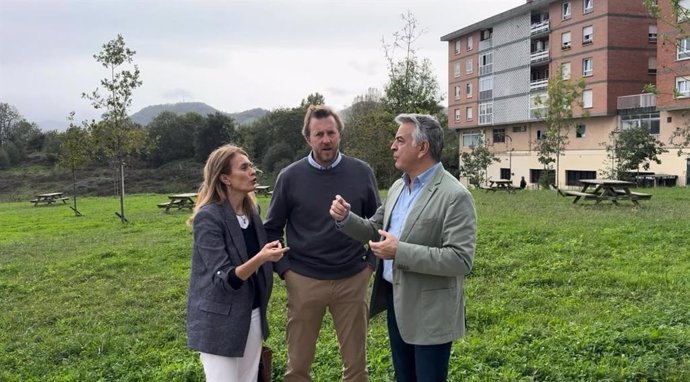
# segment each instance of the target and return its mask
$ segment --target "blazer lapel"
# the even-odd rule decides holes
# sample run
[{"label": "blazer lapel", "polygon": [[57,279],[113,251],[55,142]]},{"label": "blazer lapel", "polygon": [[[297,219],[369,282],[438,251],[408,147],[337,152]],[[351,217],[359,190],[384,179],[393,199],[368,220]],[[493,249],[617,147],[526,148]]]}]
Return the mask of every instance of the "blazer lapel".
[{"label": "blazer lapel", "polygon": [[385,201],[384,217],[382,230],[388,230],[390,220],[392,211],[399,196],[404,186],[404,181],[398,180],[390,189]]},{"label": "blazer lapel", "polygon": [[[267,242],[266,233],[264,229],[260,229],[262,223],[258,214],[257,213],[253,213],[250,218],[257,236],[259,246],[259,250],[261,250]],[[264,284],[271,276],[272,268],[267,266],[267,267],[262,266],[259,269],[263,277]]]},{"label": "blazer lapel", "polygon": [[243,235],[236,215],[228,203],[223,203],[223,215],[224,221],[228,229],[232,243],[236,250],[239,255],[240,259],[242,263],[248,261],[248,255],[246,251],[246,245],[244,241],[244,235]]}]

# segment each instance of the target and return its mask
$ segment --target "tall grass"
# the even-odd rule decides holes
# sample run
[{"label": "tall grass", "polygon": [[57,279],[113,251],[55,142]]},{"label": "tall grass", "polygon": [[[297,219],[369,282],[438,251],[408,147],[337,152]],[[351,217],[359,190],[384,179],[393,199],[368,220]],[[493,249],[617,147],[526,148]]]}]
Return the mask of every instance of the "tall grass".
[{"label": "tall grass", "polygon": [[[610,205],[575,204],[548,191],[523,191],[514,195],[474,192],[479,221],[477,252],[473,272],[467,282],[468,336],[453,345],[450,381],[690,381],[690,238],[687,220],[690,215],[690,188],[652,189],[653,198],[635,209],[632,204]],[[201,381],[204,377],[197,355],[185,347],[185,304],[190,258],[191,231],[185,224],[188,212],[163,213],[155,204],[166,200],[165,195],[142,194],[127,197],[128,225],[122,225],[114,214],[119,207],[117,198],[82,198],[79,207],[84,216],[76,219],[65,205],[34,207],[27,201],[0,204],[0,381]],[[368,343],[368,363],[372,382],[393,380],[384,316],[371,321]],[[270,309],[272,335],[267,342],[274,350],[274,379],[280,381],[285,368],[285,294],[282,282],[277,278]],[[315,381],[338,381],[341,367],[332,323],[328,319],[323,327],[313,370]],[[260,198],[264,212],[269,199]]]}]

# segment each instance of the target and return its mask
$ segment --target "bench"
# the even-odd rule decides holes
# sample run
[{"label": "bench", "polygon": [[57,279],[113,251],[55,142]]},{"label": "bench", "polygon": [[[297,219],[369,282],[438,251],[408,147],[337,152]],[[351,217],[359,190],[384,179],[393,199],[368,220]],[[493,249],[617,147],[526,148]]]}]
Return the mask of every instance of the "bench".
[{"label": "bench", "polygon": [[559,194],[565,197],[566,196],[576,196],[572,203],[576,203],[580,198],[589,199],[598,199],[602,196],[595,194],[579,191],[566,190],[564,191],[558,190]]},{"label": "bench", "polygon": [[588,198],[595,198],[599,197],[597,195],[585,192],[577,191],[565,190],[567,191],[560,191],[566,196],[576,196]]},{"label": "bench", "polygon": [[69,197],[53,196],[49,196],[39,195],[39,196],[35,198],[30,200],[30,203],[33,203],[35,207],[36,206],[40,203],[44,203],[48,205],[51,205],[61,200],[65,205],[69,199]]},{"label": "bench", "polygon": [[[643,193],[637,192],[630,192],[630,194],[633,198],[638,199],[642,199],[644,200],[651,199],[652,195],[650,194]],[[626,195],[626,192],[623,190],[616,190],[617,195]]]},{"label": "bench", "polygon": [[256,195],[261,196],[268,196],[272,194],[271,190],[270,192],[269,190],[269,186],[257,186],[256,185],[255,190]]}]

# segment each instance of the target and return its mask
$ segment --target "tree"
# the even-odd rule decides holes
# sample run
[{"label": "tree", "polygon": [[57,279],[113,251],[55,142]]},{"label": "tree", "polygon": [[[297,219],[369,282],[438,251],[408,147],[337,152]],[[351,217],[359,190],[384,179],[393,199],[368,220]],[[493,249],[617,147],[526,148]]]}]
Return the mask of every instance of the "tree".
[{"label": "tree", "polygon": [[120,198],[120,212],[116,214],[124,224],[128,221],[125,216],[124,201],[124,173],[125,159],[133,154],[142,152],[147,146],[146,133],[129,119],[127,111],[131,105],[133,90],[143,84],[139,79],[139,70],[136,64],[132,65],[134,70],[124,69],[123,65],[132,64],[135,51],[128,49],[122,36],[118,34],[117,38],[108,42],[102,46],[102,51],[92,57],[109,71],[109,76],[99,81],[105,90],[105,95],[100,94],[98,88],[90,93],[83,93],[82,97],[90,100],[94,108],[104,110],[101,121],[92,123],[88,129],[98,150],[119,167],[120,186],[118,190]]},{"label": "tree", "polygon": [[612,131],[609,135],[611,143],[606,146],[608,161],[611,167],[601,172],[614,179],[621,179],[627,177],[632,172],[639,172],[640,167],[646,170],[648,170],[652,161],[660,165],[661,160],[657,157],[668,150],[663,148],[663,143],[657,139],[644,127],[636,127],[627,129]]},{"label": "tree", "polygon": [[301,107],[307,107],[310,105],[324,105],[325,103],[325,97],[319,93],[317,93],[319,92],[308,95],[307,98],[302,100],[300,106]]},{"label": "tree", "polygon": [[[370,89],[363,95],[356,97],[352,106],[345,116],[347,127],[345,135],[345,149],[351,154],[357,156],[366,161],[373,167],[378,184],[390,184],[397,173],[392,164],[389,143],[393,141],[397,127],[393,120],[395,116],[401,113],[417,113],[430,114],[442,122],[447,120],[441,104],[443,100],[438,83],[428,59],[419,60],[415,44],[424,31],[420,30],[416,19],[411,12],[402,14],[403,26],[401,30],[394,32],[392,43],[387,43],[383,38],[382,45],[387,63],[388,77],[383,96],[379,95],[377,91]],[[458,158],[457,144],[449,145],[446,141],[446,150],[450,149],[450,155],[442,155],[444,166],[448,169],[457,168]]]},{"label": "tree", "polygon": [[[425,113],[437,116],[442,110],[441,104],[443,100],[437,80],[431,67],[431,63],[429,59],[420,60],[417,56],[415,43],[425,31],[419,29],[417,21],[413,14],[409,11],[401,15],[404,24],[402,29],[393,33],[393,42],[389,44],[382,40],[383,47],[388,69],[388,81],[384,88],[385,95],[382,102],[390,113],[396,115],[400,113]],[[399,58],[398,51],[402,51]]]},{"label": "tree", "polygon": [[195,142],[195,159],[200,162],[205,162],[209,154],[218,147],[226,143],[232,142],[235,137],[236,124],[233,118],[219,112],[213,114],[209,114],[206,118],[206,122],[197,132]]},{"label": "tree", "polygon": [[395,134],[396,125],[392,122],[394,117],[377,98],[364,95],[355,98],[355,102],[343,116],[346,127],[342,141],[343,151],[368,163],[372,168],[378,184],[383,185],[390,184],[398,174],[397,170],[392,166],[390,145]]},{"label": "tree", "polygon": [[486,175],[487,171],[486,170],[491,163],[500,161],[487,147],[484,143],[484,141],[481,137],[476,144],[471,146],[469,151],[463,152],[460,155],[459,176],[468,178],[468,183],[478,187],[487,181]]},{"label": "tree", "polygon": [[536,97],[536,105],[542,107],[536,111],[537,117],[543,121],[547,129],[535,142],[538,160],[543,166],[545,174],[552,170],[555,163],[555,184],[558,185],[559,160],[568,142],[568,130],[576,125],[578,120],[574,118],[573,105],[578,106],[583,118],[589,114],[583,109],[582,94],[585,87],[584,79],[573,83],[570,79],[563,79],[562,69],[559,67],[556,75],[549,79],[546,97]]},{"label": "tree", "polygon": [[167,111],[161,113],[152,121],[147,126],[150,141],[155,142],[150,151],[149,161],[158,166],[174,160],[192,158],[194,157],[194,139],[196,131],[196,127],[189,124],[185,123],[185,118],[172,112]]},{"label": "tree", "polygon": [[10,132],[15,123],[23,119],[15,107],[6,103],[0,103],[0,145],[4,144],[8,138]]},{"label": "tree", "polygon": [[[6,137],[3,146],[8,154],[11,165],[17,165],[27,158],[28,153],[35,151],[40,151],[40,146],[43,134],[36,124],[28,121],[22,118],[11,125],[6,131]],[[38,145],[37,149],[34,147]]]},{"label": "tree", "polygon": [[88,131],[74,124],[74,112],[71,112],[68,117],[69,125],[63,136],[63,139],[58,158],[58,165],[70,169],[72,173],[73,187],[73,207],[70,208],[74,211],[76,218],[82,214],[78,211],[77,203],[76,171],[84,166],[89,161],[90,157],[89,142]]}]

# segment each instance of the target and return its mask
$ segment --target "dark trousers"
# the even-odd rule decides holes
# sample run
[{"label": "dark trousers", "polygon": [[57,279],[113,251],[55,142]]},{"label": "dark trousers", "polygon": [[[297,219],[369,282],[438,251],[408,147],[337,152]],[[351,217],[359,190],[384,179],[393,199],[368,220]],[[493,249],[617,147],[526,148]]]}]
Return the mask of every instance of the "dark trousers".
[{"label": "dark trousers", "polygon": [[401,337],[398,327],[393,306],[393,298],[392,285],[385,280],[381,286],[385,285],[387,297],[387,322],[392,355],[393,364],[395,372],[395,378],[397,382],[445,382],[448,374],[449,361],[452,342],[434,345],[415,345],[406,343]]}]

